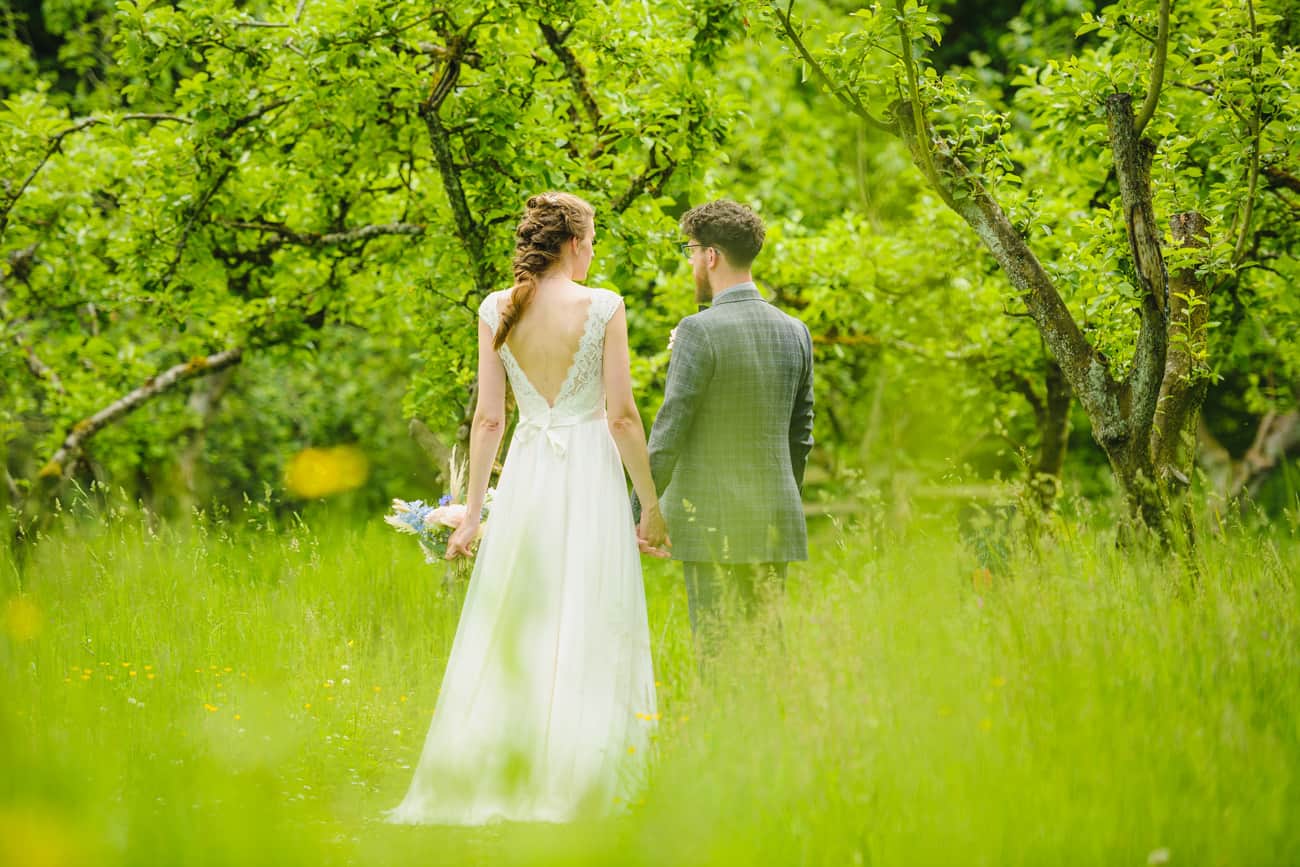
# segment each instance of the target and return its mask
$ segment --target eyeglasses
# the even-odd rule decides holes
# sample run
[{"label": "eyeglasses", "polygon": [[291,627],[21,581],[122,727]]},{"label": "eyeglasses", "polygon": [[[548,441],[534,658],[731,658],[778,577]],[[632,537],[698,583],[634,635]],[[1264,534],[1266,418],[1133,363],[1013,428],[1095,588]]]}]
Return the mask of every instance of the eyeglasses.
[{"label": "eyeglasses", "polygon": [[691,251],[692,248],[708,248],[708,245],[687,242],[680,245],[682,253],[688,259],[693,255]]}]

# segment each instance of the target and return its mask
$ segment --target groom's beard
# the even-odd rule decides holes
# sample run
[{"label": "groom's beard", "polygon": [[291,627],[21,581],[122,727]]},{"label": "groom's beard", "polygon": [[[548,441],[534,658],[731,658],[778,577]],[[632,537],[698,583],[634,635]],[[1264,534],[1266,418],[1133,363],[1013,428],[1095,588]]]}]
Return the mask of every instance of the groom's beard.
[{"label": "groom's beard", "polygon": [[713,291],[708,281],[708,276],[707,272],[701,274],[697,272],[693,272],[695,287],[695,298],[698,305],[703,306],[711,303],[713,296]]}]

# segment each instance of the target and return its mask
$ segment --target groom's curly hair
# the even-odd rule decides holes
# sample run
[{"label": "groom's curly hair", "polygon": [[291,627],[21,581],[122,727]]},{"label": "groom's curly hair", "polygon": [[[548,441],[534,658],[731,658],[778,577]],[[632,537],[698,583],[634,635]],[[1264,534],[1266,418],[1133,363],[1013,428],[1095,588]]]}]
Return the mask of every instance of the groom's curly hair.
[{"label": "groom's curly hair", "polygon": [[729,200],[718,200],[700,205],[686,212],[681,219],[682,230],[689,237],[701,244],[718,249],[732,265],[739,268],[748,267],[756,257],[761,249],[765,238],[765,228],[762,220],[754,211],[742,204]]}]

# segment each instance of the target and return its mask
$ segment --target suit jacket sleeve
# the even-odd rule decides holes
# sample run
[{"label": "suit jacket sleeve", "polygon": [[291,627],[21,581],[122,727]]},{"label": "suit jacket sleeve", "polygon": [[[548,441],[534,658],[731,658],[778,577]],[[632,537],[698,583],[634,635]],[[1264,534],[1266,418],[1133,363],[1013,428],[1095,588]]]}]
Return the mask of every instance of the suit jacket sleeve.
[{"label": "suit jacket sleeve", "polygon": [[812,341],[806,325],[800,323],[803,329],[802,340],[803,372],[792,409],[789,435],[791,464],[796,484],[802,494],[805,470],[808,456],[814,443],[813,430],[814,411]]},{"label": "suit jacket sleeve", "polygon": [[686,438],[714,372],[715,362],[712,347],[705,329],[688,317],[680,322],[676,330],[667,375],[664,401],[653,425],[648,447],[650,466],[657,493],[662,494],[670,482]]}]

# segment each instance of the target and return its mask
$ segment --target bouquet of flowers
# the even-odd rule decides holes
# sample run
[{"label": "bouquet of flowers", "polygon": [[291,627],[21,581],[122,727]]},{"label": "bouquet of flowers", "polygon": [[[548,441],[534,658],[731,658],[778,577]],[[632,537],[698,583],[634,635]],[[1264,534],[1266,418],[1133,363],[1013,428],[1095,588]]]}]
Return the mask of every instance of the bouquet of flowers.
[{"label": "bouquet of flowers", "polygon": [[[419,500],[407,501],[394,498],[391,512],[384,517],[385,522],[401,533],[415,535],[428,563],[432,564],[444,560],[450,536],[463,523],[466,513],[466,506],[455,501],[463,489],[464,472],[453,449],[449,465],[449,479],[451,492],[444,494],[434,506]],[[486,523],[495,489],[488,488],[480,515],[481,526],[476,539],[481,537]]]}]

